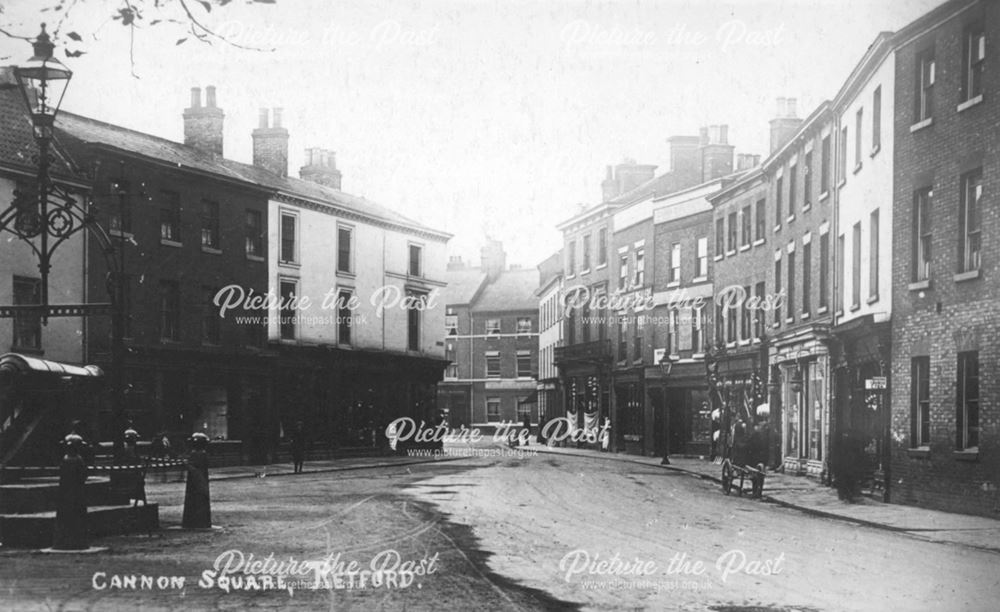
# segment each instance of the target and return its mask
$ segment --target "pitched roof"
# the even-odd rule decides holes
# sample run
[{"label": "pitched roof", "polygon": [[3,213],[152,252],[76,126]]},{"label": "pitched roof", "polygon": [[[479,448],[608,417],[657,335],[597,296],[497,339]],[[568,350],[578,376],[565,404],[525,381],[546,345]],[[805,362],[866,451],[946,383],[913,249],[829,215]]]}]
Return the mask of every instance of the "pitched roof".
[{"label": "pitched roof", "polygon": [[480,297],[473,306],[473,310],[483,312],[491,312],[525,310],[538,310],[538,298],[534,295],[539,283],[539,272],[536,268],[505,270],[492,282],[487,284]]},{"label": "pitched roof", "polygon": [[[39,150],[33,134],[33,127],[21,93],[15,85],[10,71],[0,69],[0,145],[0,164],[16,168],[32,175],[37,172]],[[57,147],[53,147],[50,163],[50,172],[55,177],[70,177],[75,174],[64,155]],[[78,176],[74,177],[77,181],[84,180]]]},{"label": "pitched roof", "polygon": [[396,225],[402,228],[432,233],[443,239],[450,238],[450,234],[431,228],[372,201],[331,188],[293,177],[280,177],[263,168],[227,159],[191,146],[70,113],[63,112],[57,119],[57,127],[62,133],[85,143],[100,145],[139,155],[158,162],[247,184],[259,186],[287,197],[308,200],[340,208],[380,221]]},{"label": "pitched roof", "polygon": [[448,270],[445,274],[445,279],[447,286],[442,293],[443,301],[445,305],[471,304],[479,294],[486,278],[485,272],[477,268],[465,268],[456,270]]}]

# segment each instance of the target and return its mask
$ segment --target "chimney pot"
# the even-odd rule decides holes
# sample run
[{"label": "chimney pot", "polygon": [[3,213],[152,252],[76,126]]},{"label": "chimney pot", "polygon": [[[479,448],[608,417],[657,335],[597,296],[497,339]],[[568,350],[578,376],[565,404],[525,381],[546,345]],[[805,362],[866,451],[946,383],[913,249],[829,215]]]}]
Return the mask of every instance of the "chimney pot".
[{"label": "chimney pot", "polygon": [[211,86],[206,88],[206,95],[207,105],[202,107],[201,88],[197,87],[191,88],[191,106],[183,111],[182,115],[184,123],[184,144],[212,154],[223,155],[223,134],[224,114],[222,110],[215,105],[215,88]]},{"label": "chimney pot", "polygon": [[283,108],[273,108],[272,111],[272,128],[280,128],[282,125],[282,118]]},{"label": "chimney pot", "polygon": [[728,144],[728,125],[724,124],[719,126],[719,144]]},{"label": "chimney pot", "polygon": [[795,98],[789,98],[786,100],[787,108],[787,116],[794,119],[797,115],[796,109],[796,105],[797,99]]},{"label": "chimney pot", "polygon": [[776,117],[786,117],[786,97],[778,97],[776,100]]},{"label": "chimney pot", "polygon": [[268,109],[262,107],[259,111],[259,129],[268,129]]}]

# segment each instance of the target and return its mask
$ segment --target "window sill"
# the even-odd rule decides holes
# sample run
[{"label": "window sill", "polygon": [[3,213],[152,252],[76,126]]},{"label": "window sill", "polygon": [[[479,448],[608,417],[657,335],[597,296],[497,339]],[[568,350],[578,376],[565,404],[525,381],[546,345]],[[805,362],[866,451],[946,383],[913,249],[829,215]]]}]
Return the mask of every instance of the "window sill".
[{"label": "window sill", "polygon": [[302,266],[299,263],[291,261],[279,261],[278,264],[280,267],[284,267],[298,269]]},{"label": "window sill", "polygon": [[222,255],[222,251],[221,249],[205,246],[203,245],[200,250],[204,253],[215,255]]},{"label": "window sill", "polygon": [[854,167],[853,170],[853,174],[857,174],[862,168],[863,166],[862,162],[858,161]]},{"label": "window sill", "polygon": [[261,262],[265,262],[265,258],[257,255],[250,254],[246,254],[245,256],[248,261]]},{"label": "window sill", "polygon": [[875,303],[879,300],[879,296],[877,294],[870,296],[867,300],[867,304],[870,305]]},{"label": "window sill", "polygon": [[926,280],[916,281],[908,284],[908,290],[911,291],[930,289],[931,285],[930,280],[928,279]]},{"label": "window sill", "polygon": [[707,276],[700,276],[691,280],[691,284],[697,284],[707,282],[708,280]]},{"label": "window sill", "polygon": [[795,321],[794,317],[788,317],[785,319],[785,323],[788,324],[793,324],[796,322]]},{"label": "window sill", "polygon": [[336,270],[336,276],[340,278],[352,279],[356,279],[356,274],[353,272],[342,270]]},{"label": "window sill", "polygon": [[921,446],[923,447],[918,447],[906,449],[907,455],[913,458],[923,458],[925,459],[930,457],[930,448],[926,446]]},{"label": "window sill", "polygon": [[953,458],[959,461],[972,462],[978,462],[979,458],[979,452],[978,447],[962,450],[955,450],[952,454]]},{"label": "window sill", "polygon": [[567,281],[568,280],[575,278],[575,273],[571,274],[569,274],[565,277]]},{"label": "window sill", "polygon": [[829,198],[829,191],[824,191],[819,195],[818,202],[822,203]]},{"label": "window sill", "polygon": [[737,346],[737,342],[735,341],[729,341],[731,342],[727,342],[725,346],[728,348],[734,348]]},{"label": "window sill", "polygon": [[739,347],[740,346],[746,346],[750,345],[751,341],[750,339],[743,339],[738,342]]},{"label": "window sill", "polygon": [[705,353],[703,352],[694,352],[691,356],[692,359],[704,359],[705,357]]},{"label": "window sill", "polygon": [[588,268],[581,270],[579,274],[582,278],[582,276],[590,273],[590,269]]},{"label": "window sill", "polygon": [[840,180],[836,187],[839,189],[843,187],[846,183],[846,177]]},{"label": "window sill", "polygon": [[183,243],[171,240],[161,238],[160,243],[161,245],[175,248],[179,248],[183,247]]},{"label": "window sill", "polygon": [[984,95],[980,94],[962,103],[957,106],[956,112],[962,112],[979,104],[983,101],[983,96]]},{"label": "window sill", "polygon": [[790,224],[794,222],[796,218],[796,217],[793,213],[786,218],[786,223]]},{"label": "window sill", "polygon": [[978,279],[980,276],[980,269],[976,269],[970,271],[954,274],[954,280],[956,283],[971,280]]},{"label": "window sill", "polygon": [[115,229],[112,229],[107,232],[110,236],[119,238],[126,241],[134,241],[134,233],[129,231],[123,231]]},{"label": "window sill", "polygon": [[852,304],[849,310],[851,313],[857,312],[861,307],[860,303],[855,303],[856,304]]},{"label": "window sill", "polygon": [[800,314],[800,318],[803,322],[804,321],[808,320],[811,316],[812,315],[808,312],[803,312]]},{"label": "window sill", "polygon": [[666,288],[672,288],[679,287],[680,283],[679,281],[671,281],[673,282],[669,282],[666,284]]},{"label": "window sill", "polygon": [[874,145],[870,153],[870,158],[873,158],[880,152],[881,148],[880,144]]},{"label": "window sill", "polygon": [[640,365],[644,362],[643,361],[640,357],[640,359],[636,359],[632,361],[632,364],[633,366]]},{"label": "window sill", "polygon": [[911,125],[909,129],[910,133],[914,133],[930,126],[933,124],[933,117],[930,117]]},{"label": "window sill", "polygon": [[748,251],[751,247],[752,246],[748,243],[743,245],[738,248],[739,252],[743,252]]},{"label": "window sill", "polygon": [[773,231],[774,233],[778,233],[780,232],[782,228],[781,224],[776,224],[774,227]]},{"label": "window sill", "polygon": [[817,315],[822,315],[827,313],[828,312],[828,308],[824,306],[817,309]]},{"label": "window sill", "polygon": [[808,203],[808,202],[803,205],[802,210],[803,213],[809,212],[811,209],[811,203]]},{"label": "window sill", "polygon": [[765,242],[765,238],[759,238],[753,242],[753,246],[759,246],[764,244]]},{"label": "window sill", "polygon": [[780,327],[780,322],[775,322],[772,324],[772,328],[775,329],[779,329]]},{"label": "window sill", "polygon": [[728,258],[728,256],[732,256],[737,252],[734,250],[730,250],[732,249],[725,251],[725,254]]},{"label": "window sill", "polygon": [[844,315],[844,311],[842,310],[837,310],[835,314],[836,317],[841,317]]},{"label": "window sill", "polygon": [[724,257],[724,255],[720,254],[719,255],[715,255],[713,258],[714,261],[721,261]]},{"label": "window sill", "polygon": [[605,262],[606,263],[602,263],[595,267],[595,271],[597,271],[603,269],[607,267],[607,263]]}]

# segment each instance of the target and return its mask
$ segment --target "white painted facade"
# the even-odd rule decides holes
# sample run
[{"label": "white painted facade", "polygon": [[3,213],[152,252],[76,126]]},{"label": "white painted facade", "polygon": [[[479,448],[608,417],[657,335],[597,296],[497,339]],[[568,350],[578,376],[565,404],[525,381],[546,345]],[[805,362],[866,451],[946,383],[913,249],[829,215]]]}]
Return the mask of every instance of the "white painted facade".
[{"label": "white painted facade", "polygon": [[[0,353],[18,352],[51,360],[76,364],[82,364],[84,360],[84,320],[80,317],[50,317],[47,324],[40,327],[40,349],[17,345],[14,341],[15,320],[10,318],[0,319]],[[50,304],[80,304],[88,301],[99,302],[109,302],[107,294],[87,298],[84,292],[86,263],[84,253],[85,230],[72,236],[57,248],[52,259],[48,285]],[[30,247],[8,231],[4,231],[0,246],[0,305],[15,305],[15,278],[26,280],[41,280],[37,257]],[[25,176],[15,179],[8,175],[0,175],[0,202],[7,203],[13,202],[13,194],[18,180],[32,182],[36,180],[34,176]]]},{"label": "white painted facade", "polygon": [[[293,338],[282,338],[278,309],[274,304],[269,310],[268,341],[296,345],[322,345],[350,349],[372,350],[444,358],[444,346],[440,339],[440,331],[445,326],[445,307],[441,300],[447,258],[445,251],[448,234],[387,223],[330,205],[280,195],[270,202],[268,212],[269,292],[274,296],[281,296],[282,282],[294,283],[295,295],[310,302],[306,308],[300,301]],[[424,294],[426,307],[420,312],[418,351],[409,350],[407,295]],[[341,291],[348,291],[356,298],[349,342],[339,337],[337,299]],[[282,261],[282,216],[290,216],[295,222],[295,252],[292,261]],[[351,231],[349,272],[338,270],[338,242],[341,230]],[[419,274],[410,274],[410,246],[420,248]]]},{"label": "white painted facade", "polygon": [[539,304],[539,365],[538,380],[555,379],[558,375],[557,369],[554,364],[554,352],[556,347],[562,346],[563,334],[562,326],[563,312],[561,306],[562,284],[562,276],[560,275],[546,286],[540,295]]},{"label": "white painted facade", "polygon": [[[837,233],[843,237],[843,278],[837,281],[843,285],[840,294],[843,303],[835,304],[838,324],[872,314],[875,322],[887,321],[891,314],[892,280],[893,171],[894,93],[895,56],[890,50],[862,83],[857,83],[854,95],[839,101],[837,118],[840,128],[847,127],[845,179],[839,187]],[[854,263],[856,225],[860,226],[860,299],[854,304]],[[876,90],[880,90],[880,118],[879,143],[874,147],[873,119],[875,112],[873,107]],[[872,238],[873,214],[877,210],[877,274],[872,273]],[[860,136],[860,159],[856,159],[856,145]],[[859,110],[861,114],[861,130],[856,129]]]}]

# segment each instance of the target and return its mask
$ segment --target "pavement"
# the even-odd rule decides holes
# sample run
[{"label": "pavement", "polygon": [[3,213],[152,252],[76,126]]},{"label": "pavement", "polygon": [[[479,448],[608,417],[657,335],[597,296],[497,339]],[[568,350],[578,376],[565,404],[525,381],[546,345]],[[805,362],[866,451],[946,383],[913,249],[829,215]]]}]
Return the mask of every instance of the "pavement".
[{"label": "pavement", "polygon": [[[924,540],[972,547],[993,552],[1000,552],[1000,520],[985,517],[953,513],[878,501],[867,497],[860,497],[851,503],[838,499],[835,489],[823,485],[818,479],[781,473],[767,473],[762,501],[790,508],[813,515],[901,533]],[[721,484],[721,466],[705,459],[671,456],[669,465],[661,465],[661,458],[611,453],[596,450],[546,446],[536,444],[526,447],[540,453],[577,456],[658,466],[668,470],[678,471]],[[723,495],[720,485],[719,494]]]},{"label": "pavement", "polygon": [[[852,502],[839,500],[833,488],[823,485],[818,479],[773,472],[767,474],[762,501],[797,510],[812,515],[900,533],[928,541],[966,546],[1000,553],[1000,520],[985,517],[953,513],[878,501],[868,497],[860,497]],[[661,465],[661,458],[603,452],[597,450],[547,446],[535,443],[521,449],[546,454],[569,455],[612,461],[621,461],[660,467],[721,484],[721,466],[705,459],[671,456],[669,465]],[[457,460],[461,457],[446,454],[434,458],[398,456],[350,457],[306,462],[303,473],[316,473],[403,466]],[[294,476],[292,462],[260,466],[244,465],[213,468],[210,473],[210,480]]]}]

